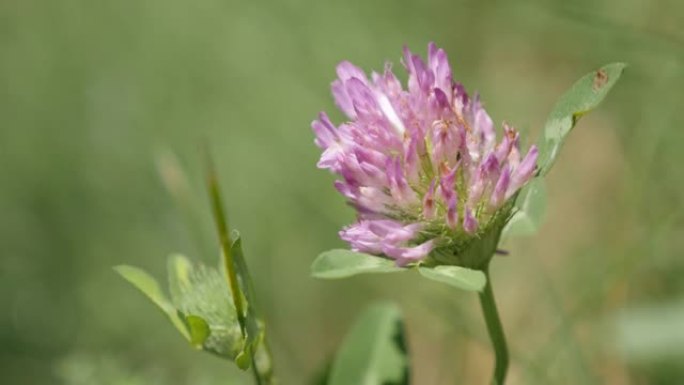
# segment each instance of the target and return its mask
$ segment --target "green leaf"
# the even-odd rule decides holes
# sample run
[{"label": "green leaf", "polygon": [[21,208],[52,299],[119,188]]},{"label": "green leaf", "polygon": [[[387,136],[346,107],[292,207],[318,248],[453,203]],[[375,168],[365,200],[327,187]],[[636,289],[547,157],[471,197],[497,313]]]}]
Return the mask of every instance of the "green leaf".
[{"label": "green leaf", "polygon": [[543,135],[538,142],[540,152],[538,162],[540,169],[540,175],[545,175],[550,169],[557,157],[560,149],[566,137],[581,117],[588,112],[597,107],[620,77],[627,64],[621,63],[613,63],[605,66],[579,79],[559,100],[552,111],[545,125]]},{"label": "green leaf", "polygon": [[211,333],[209,324],[205,321],[202,317],[194,315],[186,315],[185,318],[185,322],[187,326],[190,333],[190,341],[192,345],[199,349],[203,348],[204,343],[209,337]]},{"label": "green leaf", "polygon": [[227,359],[234,360],[243,349],[244,341],[237,318],[237,315],[227,283],[222,274],[215,268],[205,266],[201,264],[193,265],[188,259],[181,255],[171,255],[168,260],[168,279],[173,302],[190,333],[190,342],[193,346]]},{"label": "green leaf", "polygon": [[218,179],[210,155],[207,153],[207,185],[210,195],[211,204],[221,248],[221,265],[223,269],[224,282],[230,287],[227,291],[232,297],[232,303],[236,312],[243,344],[235,359],[236,364],[242,369],[247,369],[252,362],[255,366],[258,383],[271,384],[274,380],[272,374],[272,366],[269,351],[265,339],[265,329],[264,324],[259,318],[256,311],[255,297],[252,283],[245,259],[242,251],[240,235],[236,232],[231,236],[221,197]]},{"label": "green leaf", "polygon": [[175,254],[168,257],[167,268],[169,287],[172,299],[177,298],[190,290],[191,290],[192,286],[191,278],[193,271],[192,263],[184,256],[179,254]]},{"label": "green leaf", "polygon": [[163,293],[157,281],[151,276],[143,270],[132,266],[124,265],[120,265],[113,268],[116,272],[145,295],[164,312],[179,331],[187,340],[190,340],[190,336],[184,322],[179,316],[176,309],[166,297]]},{"label": "green leaf", "polygon": [[245,317],[249,319],[250,315],[255,321],[257,318],[256,305],[256,296],[251,278],[244,256],[242,248],[242,241],[240,235],[237,231],[233,231],[233,241],[231,246],[231,250],[238,280],[238,284],[244,301],[246,301]]},{"label": "green leaf", "polygon": [[239,352],[235,359],[235,362],[238,367],[243,370],[246,370],[250,368],[252,360],[251,354],[250,352],[251,350],[246,347],[244,349]]},{"label": "green leaf", "polygon": [[395,262],[389,259],[362,253],[341,249],[335,249],[321,253],[312,264],[311,269],[311,275],[317,278],[330,279],[344,278],[363,273],[384,273],[399,272],[407,270],[396,266]]},{"label": "green leaf", "polygon": [[269,382],[273,379],[272,364],[265,340],[265,327],[257,311],[256,301],[256,297],[250,274],[247,266],[242,248],[242,242],[239,232],[233,231],[233,242],[231,246],[231,250],[239,285],[245,306],[245,313],[246,329],[247,335],[243,351],[236,361],[239,366],[246,361],[247,365],[243,369],[248,368],[251,360],[239,359],[242,357],[249,357],[253,358],[257,370],[262,380]]},{"label": "green leaf", "polygon": [[547,202],[543,178],[536,177],[519,193],[516,201],[513,215],[504,228],[502,232],[502,238],[510,236],[527,236],[535,234],[542,225],[546,210]]},{"label": "green leaf", "polygon": [[404,329],[401,315],[399,310],[394,304],[378,304],[368,308],[358,319],[345,339],[335,358],[328,383],[330,385],[357,385],[408,384],[409,378],[409,362],[404,335]]},{"label": "green leaf", "polygon": [[482,271],[470,269],[458,266],[440,265],[442,266],[430,267],[425,267],[419,266],[418,269],[419,273],[424,277],[432,280],[450,285],[454,287],[468,291],[481,291],[484,287],[486,283],[486,276]]}]

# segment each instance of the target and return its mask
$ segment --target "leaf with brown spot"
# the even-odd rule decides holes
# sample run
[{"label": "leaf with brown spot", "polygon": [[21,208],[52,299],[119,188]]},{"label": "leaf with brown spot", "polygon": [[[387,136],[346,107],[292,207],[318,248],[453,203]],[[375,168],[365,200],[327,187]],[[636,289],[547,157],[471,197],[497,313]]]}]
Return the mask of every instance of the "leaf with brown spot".
[{"label": "leaf with brown spot", "polygon": [[593,86],[594,91],[598,91],[604,86],[605,86],[608,80],[608,76],[607,72],[603,69],[599,69],[596,73],[594,77]]},{"label": "leaf with brown spot", "polygon": [[581,117],[598,106],[618,80],[626,66],[624,63],[612,63],[588,74],[578,80],[566,93],[562,95],[552,111],[545,125],[542,136],[538,141],[539,155],[538,161],[539,175],[543,176],[549,171],[556,159],[565,139]]}]

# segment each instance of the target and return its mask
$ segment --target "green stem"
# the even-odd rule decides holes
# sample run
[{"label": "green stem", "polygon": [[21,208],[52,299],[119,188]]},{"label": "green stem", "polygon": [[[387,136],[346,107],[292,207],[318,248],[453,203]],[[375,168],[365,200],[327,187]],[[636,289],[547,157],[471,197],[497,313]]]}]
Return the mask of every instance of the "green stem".
[{"label": "green stem", "polygon": [[261,378],[261,374],[259,372],[258,368],[257,368],[254,354],[255,353],[250,350],[250,354],[252,362],[252,372],[255,379],[256,384],[258,385],[262,385],[263,383]]},{"label": "green stem", "polygon": [[[239,286],[232,249],[232,242],[223,205],[217,176],[209,155],[207,151],[207,184],[208,188],[222,253],[226,271],[228,276],[228,280],[236,310],[238,322],[244,339],[247,340],[247,324],[245,307]],[[261,376],[257,368],[252,347],[248,347],[251,360],[252,371],[257,385],[262,385],[263,383]]]},{"label": "green stem", "polygon": [[226,271],[228,276],[228,280],[236,310],[238,320],[244,338],[246,335],[246,324],[244,308],[236,272],[234,260],[232,253],[232,242],[225,215],[218,182],[215,171],[209,160],[207,183],[218,235]]},{"label": "green stem", "polygon": [[495,302],[488,265],[483,270],[487,279],[484,290],[479,295],[480,301],[488,332],[494,348],[495,354],[495,367],[492,381],[492,385],[503,385],[505,380],[509,361],[507,346],[503,329]]}]

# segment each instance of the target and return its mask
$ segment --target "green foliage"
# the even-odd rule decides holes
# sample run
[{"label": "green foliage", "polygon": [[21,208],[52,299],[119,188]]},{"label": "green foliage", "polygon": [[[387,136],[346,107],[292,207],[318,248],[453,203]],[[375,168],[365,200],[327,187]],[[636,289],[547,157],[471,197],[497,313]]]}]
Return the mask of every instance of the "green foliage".
[{"label": "green foliage", "polygon": [[535,234],[539,229],[543,221],[547,202],[543,178],[550,170],[553,165],[566,138],[581,117],[598,106],[619,79],[627,64],[621,63],[612,63],[582,77],[565,93],[560,97],[547,120],[542,135],[538,141],[539,152],[538,165],[538,177],[528,184],[517,196],[513,215],[503,231],[502,236],[525,236]]},{"label": "green foliage", "polygon": [[191,290],[192,287],[191,276],[193,269],[191,262],[185,256],[178,254],[169,255],[167,262],[167,270],[170,292],[172,298],[182,298],[183,294]]},{"label": "green foliage", "polygon": [[377,304],[368,308],[358,319],[346,337],[335,358],[327,385],[383,385],[387,384],[402,385],[409,384],[409,360],[404,333],[404,328],[400,311],[394,304]]},{"label": "green foliage", "polygon": [[565,139],[581,117],[598,106],[618,80],[627,64],[622,63],[612,63],[582,77],[558,100],[545,125],[543,135],[538,141],[539,151],[540,151],[538,161],[541,176],[547,174],[555,161]]},{"label": "green foliage", "polygon": [[190,333],[190,343],[194,346],[222,357],[234,360],[242,349],[244,344],[237,321],[237,317],[230,290],[224,278],[217,269],[198,264],[194,266],[184,257],[180,255],[173,255],[168,259],[169,285],[173,302],[176,307],[183,317]]},{"label": "green foliage", "polygon": [[237,321],[243,340],[242,348],[235,358],[236,365],[246,371],[253,363],[253,373],[258,384],[271,384],[274,380],[270,353],[265,338],[264,324],[257,315],[254,289],[242,249],[242,244],[240,236],[236,230],[231,236],[221,194],[218,176],[214,167],[210,154],[206,152],[207,160],[207,186],[221,250],[221,265],[223,269],[223,282],[227,282],[237,316]]},{"label": "green foliage", "polygon": [[116,272],[145,295],[166,314],[173,324],[184,337],[189,340],[190,336],[183,321],[179,316],[176,308],[171,303],[163,293],[160,286],[156,280],[143,270],[132,266],[124,265],[119,265],[114,268]]},{"label": "green foliage", "polygon": [[481,291],[486,281],[485,276],[482,272],[458,266],[439,266],[433,267],[421,266],[404,268],[396,266],[395,260],[342,249],[335,249],[321,253],[314,261],[311,266],[311,275],[317,278],[328,279],[345,278],[360,274],[371,273],[389,273],[402,272],[410,270],[417,270],[423,277],[468,291]]},{"label": "green foliage", "polygon": [[311,266],[311,273],[315,278],[331,279],[344,278],[364,273],[388,273],[405,271],[405,269],[396,266],[395,262],[389,259],[362,253],[341,249],[335,249],[321,253],[314,261]]},{"label": "green foliage", "polygon": [[486,283],[486,276],[482,271],[470,269],[458,266],[445,266],[427,267],[418,266],[418,271],[423,277],[455,287],[467,291],[482,291]]},{"label": "green foliage", "polygon": [[545,215],[547,202],[546,191],[543,178],[537,177],[532,180],[529,184],[522,189],[516,200],[514,208],[514,213],[502,231],[502,237],[511,236],[525,236],[535,234],[540,228],[543,222]]},{"label": "green foliage", "polygon": [[[206,213],[206,193],[199,188],[202,174],[196,148],[202,140],[211,141],[222,176],[230,179],[228,209],[245,237],[245,252],[258,289],[259,310],[278,320],[281,383],[297,385],[321,363],[321,340],[335,339],[351,309],[370,296],[391,296],[426,305],[404,309],[415,326],[426,329],[411,336],[416,345],[431,346],[441,329],[432,326],[436,316],[459,317],[452,330],[462,338],[483,326],[472,304],[455,301],[454,293],[436,285],[385,285],[366,279],[320,288],[321,282],[301,278],[317,252],[341,246],[334,233],[353,217],[326,175],[312,166],[320,154],[307,123],[323,108],[338,122],[343,121],[325,85],[333,80],[335,63],[347,58],[365,69],[381,70],[383,60],[393,60],[398,73],[402,43],[424,55],[426,42],[434,39],[448,51],[456,79],[479,92],[496,124],[504,120],[520,128],[542,125],[556,98],[572,83],[578,67],[590,69],[620,59],[631,64],[598,111],[600,118],[583,121],[560,155],[569,174],[545,180],[553,206],[546,218],[562,225],[545,227],[543,240],[509,244],[513,255],[498,259],[494,273],[515,288],[515,306],[505,307],[506,331],[524,344],[513,350],[518,383],[529,385],[587,385],[574,352],[585,354],[596,384],[629,383],[664,385],[684,383],[681,362],[646,373],[606,350],[614,345],[599,338],[607,334],[602,319],[623,308],[667,302],[684,294],[684,245],[682,235],[684,192],[684,116],[678,109],[684,97],[684,53],[682,46],[684,3],[673,0],[580,2],[557,1],[396,3],[359,1],[271,2],[204,0],[101,1],[2,1],[0,145],[2,279],[0,285],[3,384],[72,384],[55,376],[52,365],[74,350],[93,363],[73,370],[88,385],[140,384],[187,385],[250,384],[248,375],[227,362],[187,351],[156,310],[140,308],[146,304],[109,269],[118,264],[161,267],[160,258],[175,250],[213,267],[216,261],[214,235]],[[421,349],[421,371],[438,385],[482,383],[479,368],[491,366],[491,356],[478,353],[483,347],[453,343],[447,350]],[[150,161],[160,146],[173,149],[188,172],[194,223],[167,198]],[[114,379],[96,357],[120,353],[122,375]],[[535,328],[523,321],[534,313]],[[571,335],[556,327],[562,320]],[[639,330],[646,339],[654,329]]]},{"label": "green foliage", "polygon": [[[141,269],[128,266],[118,266],[114,269],[123,277],[142,292],[154,303],[164,311],[188,342],[194,347],[237,362],[238,357],[245,349],[246,344],[241,334],[234,305],[226,281],[217,269],[199,265],[194,267],[187,258],[181,255],[171,255],[168,260],[169,284],[172,300],[167,299],[156,280]],[[243,369],[249,367],[249,359],[246,366],[242,365]]]},{"label": "green foliage", "polygon": [[[265,340],[265,327],[264,323],[260,318],[257,312],[256,299],[252,282],[244,257],[241,238],[238,232],[234,232],[233,237],[233,242],[231,246],[231,252],[244,307],[244,315],[246,334],[244,347],[238,356],[236,361],[241,368],[248,368],[253,359],[258,371],[264,380],[271,381],[273,376],[272,369],[272,364]],[[224,259],[223,267],[227,263]],[[225,253],[223,256],[225,260]]]},{"label": "green foliage", "polygon": [[210,327],[208,323],[202,318],[198,316],[192,315],[188,315],[184,317],[185,322],[190,334],[190,342],[194,347],[198,348],[202,348],[207,340],[211,333]]},{"label": "green foliage", "polygon": [[254,294],[241,247],[241,238],[236,233],[231,249],[238,279],[240,292],[244,303],[246,333],[243,335],[226,274],[221,274],[217,269],[199,265],[194,267],[188,259],[181,255],[170,255],[168,262],[169,284],[172,302],[166,298],[156,280],[141,269],[129,266],[117,266],[115,270],[143,293],[167,314],[176,327],[189,342],[194,347],[234,361],[238,367],[244,370],[248,369],[254,361],[263,380],[269,383],[272,379],[272,364],[264,336],[264,323],[257,317]]}]

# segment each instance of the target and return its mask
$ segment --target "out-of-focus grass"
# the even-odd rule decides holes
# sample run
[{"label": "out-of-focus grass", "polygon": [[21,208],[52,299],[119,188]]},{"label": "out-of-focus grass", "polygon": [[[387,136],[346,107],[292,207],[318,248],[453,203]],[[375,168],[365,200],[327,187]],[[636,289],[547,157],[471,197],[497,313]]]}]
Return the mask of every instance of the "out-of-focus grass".
[{"label": "out-of-focus grass", "polygon": [[[635,313],[644,339],[664,322],[649,324],[642,310],[681,305],[684,294],[683,260],[684,133],[679,104],[684,100],[684,6],[675,1],[617,0],[566,2],[389,1],[369,2],[206,0],[193,1],[127,0],[98,2],[25,0],[0,2],[0,306],[0,370],[5,384],[79,383],[92,377],[103,383],[150,383],[181,384],[246,382],[249,378],[218,359],[190,351],[157,311],[110,271],[118,263],[138,264],[161,275],[166,254],[176,251],[214,262],[216,250],[202,182],[200,144],[209,141],[221,172],[232,225],[241,230],[263,310],[269,322],[277,369],[284,384],[300,384],[323,365],[360,309],[374,298],[393,298],[406,309],[416,384],[483,383],[488,379],[492,358],[474,297],[415,277],[363,277],[334,283],[308,279],[308,266],[317,252],[338,246],[337,229],[354,218],[332,187],[332,177],[314,168],[318,155],[308,123],[324,108],[339,122],[328,89],[337,62],[346,58],[368,69],[380,69],[387,58],[397,63],[403,43],[422,53],[430,39],[447,48],[457,78],[480,92],[496,122],[507,121],[534,137],[558,95],[579,76],[611,60],[629,62],[626,74],[601,108],[580,122],[549,179],[549,217],[539,237],[508,243],[512,255],[495,262],[493,277],[514,356],[510,384],[670,384],[684,381],[684,373],[671,354],[652,358],[626,351],[617,331]],[[164,189],[155,169],[155,155],[167,148],[177,153],[190,175],[197,218],[191,229]]]}]

